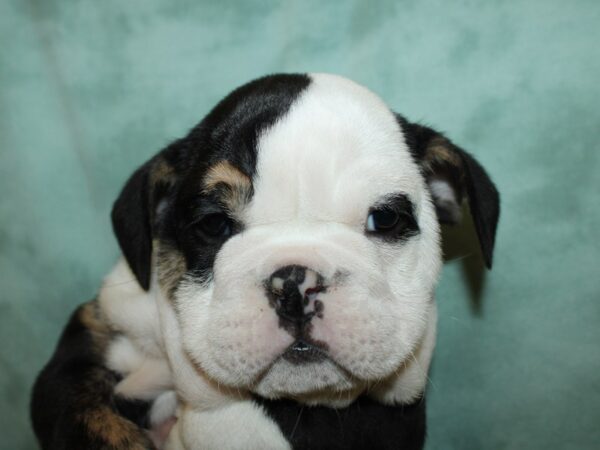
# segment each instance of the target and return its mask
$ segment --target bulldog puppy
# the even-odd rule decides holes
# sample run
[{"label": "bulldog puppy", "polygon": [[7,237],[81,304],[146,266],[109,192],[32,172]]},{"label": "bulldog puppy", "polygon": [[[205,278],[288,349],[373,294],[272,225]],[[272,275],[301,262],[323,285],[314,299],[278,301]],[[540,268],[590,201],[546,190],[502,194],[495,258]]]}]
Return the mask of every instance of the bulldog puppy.
[{"label": "bulldog puppy", "polygon": [[240,87],[219,103],[187,136],[171,144],[134,172],[115,203],[111,219],[124,257],[105,282],[98,299],[82,306],[71,319],[56,352],[36,382],[32,405],[33,424],[43,448],[150,448],[155,445],[171,449],[305,449],[423,448],[425,434],[425,385],[435,340],[436,314],[434,291],[442,263],[439,224],[459,222],[462,200],[467,198],[486,266],[491,267],[500,196],[485,171],[473,158],[435,130],[412,123],[389,109],[375,94],[347,79],[328,74],[285,75],[266,76]]}]

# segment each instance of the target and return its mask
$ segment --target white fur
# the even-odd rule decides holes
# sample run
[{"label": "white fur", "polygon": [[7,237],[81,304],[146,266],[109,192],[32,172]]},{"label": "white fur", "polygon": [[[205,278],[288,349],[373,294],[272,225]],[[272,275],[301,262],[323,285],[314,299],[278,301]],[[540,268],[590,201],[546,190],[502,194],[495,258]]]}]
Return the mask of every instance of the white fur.
[{"label": "white fur", "polygon": [[150,411],[150,424],[157,425],[174,415],[177,402],[173,387],[173,379],[167,358],[162,345],[162,336],[159,324],[157,307],[153,291],[147,293],[138,285],[133,274],[124,260],[120,260],[112,271],[106,278],[99,294],[100,307],[109,320],[112,327],[121,334],[110,343],[106,357],[106,366],[124,376],[114,389],[117,394],[134,399],[155,400]]},{"label": "white fur", "polygon": [[447,180],[433,178],[429,183],[429,187],[432,193],[432,196],[440,201],[448,202],[450,203],[457,204],[459,203],[456,197],[454,190],[450,185]]},{"label": "white fur", "polygon": [[165,391],[157,397],[153,404],[150,414],[150,423],[152,426],[156,426],[167,421],[175,415],[178,404],[178,400],[175,391]]},{"label": "white fur", "polygon": [[240,401],[235,403],[231,403],[220,408],[203,411],[185,407],[180,412],[177,423],[171,431],[165,447],[168,450],[198,449],[211,450],[252,450],[256,449],[285,450],[291,448],[279,428],[264,412],[260,406],[250,401]]},{"label": "white fur", "polygon": [[172,378],[165,353],[162,349],[162,337],[160,331],[156,302],[151,294],[141,289],[126,263],[122,259],[106,278],[99,294],[100,307],[108,319],[113,329],[122,333],[110,343],[106,357],[106,366],[123,375],[124,379],[117,385],[116,390],[121,395],[133,398],[152,399],[162,392],[172,388]]},{"label": "white fur", "polygon": [[462,214],[461,213],[461,204],[454,189],[447,179],[442,177],[432,177],[429,181],[429,186],[432,197],[434,198],[437,204],[444,208],[451,219],[456,223],[460,222]]},{"label": "white fur", "polygon": [[154,300],[152,294],[145,291],[140,287],[126,262],[122,258],[105,279],[98,297],[99,304],[114,329],[125,332],[126,336],[131,340],[135,348],[147,355],[163,359],[162,339],[156,302]]},{"label": "white fur", "polygon": [[434,302],[431,302],[428,314],[427,327],[417,346],[412,352],[412,354],[392,376],[387,379],[373,385],[368,392],[370,396],[385,404],[410,404],[423,395],[428,378],[427,376],[435,344],[437,319],[437,308]]},{"label": "white fur", "polygon": [[150,400],[154,398],[166,389],[171,388],[171,373],[166,359],[151,357],[135,346],[131,338],[121,335],[110,343],[106,358],[107,367],[121,374],[126,375],[122,381],[114,388],[117,393],[126,397]]}]

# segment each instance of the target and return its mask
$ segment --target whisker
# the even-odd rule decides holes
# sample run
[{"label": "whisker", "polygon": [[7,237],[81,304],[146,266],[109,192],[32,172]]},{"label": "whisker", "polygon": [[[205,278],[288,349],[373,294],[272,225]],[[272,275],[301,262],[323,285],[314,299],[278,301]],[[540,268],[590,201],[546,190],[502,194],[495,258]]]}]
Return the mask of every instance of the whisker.
[{"label": "whisker", "polygon": [[295,432],[299,424],[300,419],[304,409],[304,405],[302,405],[295,423],[290,435],[290,440],[293,439]]},{"label": "whisker", "polygon": [[105,288],[109,288],[119,286],[136,282],[137,281],[135,278],[130,280],[118,282],[107,284],[103,284],[102,287]]},{"label": "whisker", "polygon": [[461,255],[451,259],[449,259],[445,261],[446,263],[460,261],[473,255],[473,253],[466,253],[468,254]]},{"label": "whisker", "polygon": [[429,376],[427,372],[427,371],[424,370],[416,357],[416,356],[412,350],[410,350],[410,354],[418,368],[425,377],[428,382],[432,387],[434,389],[438,389],[438,387],[437,386]]}]

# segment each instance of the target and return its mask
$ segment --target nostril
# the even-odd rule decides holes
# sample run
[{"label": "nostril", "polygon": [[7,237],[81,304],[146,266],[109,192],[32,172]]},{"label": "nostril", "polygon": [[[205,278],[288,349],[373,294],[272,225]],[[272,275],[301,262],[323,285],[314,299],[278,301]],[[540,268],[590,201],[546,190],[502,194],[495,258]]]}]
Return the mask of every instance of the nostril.
[{"label": "nostril", "polygon": [[314,286],[316,287],[312,287],[305,290],[305,297],[309,300],[315,300],[318,294],[325,291],[325,287],[323,286]]}]

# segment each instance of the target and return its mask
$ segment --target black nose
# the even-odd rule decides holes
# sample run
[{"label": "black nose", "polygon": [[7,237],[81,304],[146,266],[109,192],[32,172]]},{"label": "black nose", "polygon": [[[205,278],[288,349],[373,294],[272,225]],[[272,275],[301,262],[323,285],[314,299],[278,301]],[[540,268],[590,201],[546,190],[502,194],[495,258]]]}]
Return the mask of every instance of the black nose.
[{"label": "black nose", "polygon": [[265,284],[267,295],[271,304],[281,319],[299,326],[306,324],[317,313],[315,305],[315,295],[320,292],[324,291],[323,281],[323,277],[315,271],[299,265],[290,265],[281,268],[274,272],[269,278]]}]

